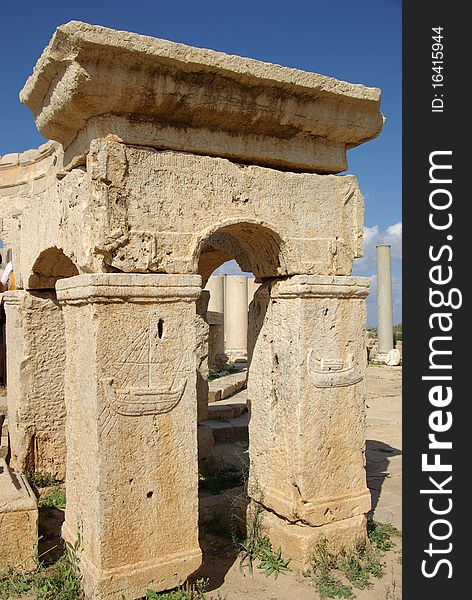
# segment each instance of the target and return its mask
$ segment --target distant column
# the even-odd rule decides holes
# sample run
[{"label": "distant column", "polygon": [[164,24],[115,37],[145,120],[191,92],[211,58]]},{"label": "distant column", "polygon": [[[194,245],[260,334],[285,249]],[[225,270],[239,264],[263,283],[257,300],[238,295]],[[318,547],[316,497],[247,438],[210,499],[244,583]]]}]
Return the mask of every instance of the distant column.
[{"label": "distant column", "polygon": [[392,296],[391,257],[390,253],[391,249],[391,245],[377,245],[377,299],[378,321],[378,360],[385,360],[387,353],[394,347],[393,338],[393,319]]},{"label": "distant column", "polygon": [[243,358],[247,358],[247,337],[248,315],[247,276],[227,276],[225,283],[225,319],[224,323],[225,337],[225,351],[232,361]]},{"label": "distant column", "polygon": [[208,306],[208,310],[214,312],[224,314],[224,293],[225,281],[226,275],[214,275],[209,278],[205,289],[210,292],[210,300]]}]

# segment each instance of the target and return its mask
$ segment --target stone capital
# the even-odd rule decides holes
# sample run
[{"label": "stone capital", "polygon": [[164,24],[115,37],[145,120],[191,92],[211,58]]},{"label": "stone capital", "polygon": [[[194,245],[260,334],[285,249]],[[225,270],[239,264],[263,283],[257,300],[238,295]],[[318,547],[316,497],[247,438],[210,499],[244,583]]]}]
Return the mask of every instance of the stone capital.
[{"label": "stone capital", "polygon": [[366,277],[340,276],[296,275],[295,275],[284,280],[279,280],[271,285],[270,294],[271,298],[283,298],[287,299],[294,298],[348,298],[365,299],[368,295],[370,291],[370,279]]},{"label": "stone capital", "polygon": [[57,296],[59,301],[64,304],[127,302],[144,303],[183,301],[195,301],[201,293],[201,276],[195,275],[101,273],[79,275],[58,281],[56,285]]}]

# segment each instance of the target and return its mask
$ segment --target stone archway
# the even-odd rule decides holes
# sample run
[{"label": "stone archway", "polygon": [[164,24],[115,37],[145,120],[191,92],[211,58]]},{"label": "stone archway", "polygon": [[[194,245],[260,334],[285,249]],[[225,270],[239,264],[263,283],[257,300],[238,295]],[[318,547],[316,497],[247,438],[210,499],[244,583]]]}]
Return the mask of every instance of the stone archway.
[{"label": "stone archway", "polygon": [[[314,74],[72,21],[58,29],[20,95],[32,110],[40,132],[63,145],[41,185],[29,174],[34,203],[21,196],[21,242],[18,249],[19,281],[49,285],[53,279],[63,311],[66,350],[65,379],[68,502],[63,536],[73,543],[80,537],[80,559],[87,599],[139,598],[148,587],[163,591],[181,583],[199,567],[202,555],[198,546],[196,352],[198,341],[196,314],[203,276],[230,251],[249,263],[262,284],[257,293],[252,318],[254,347],[249,388],[255,399],[250,434],[255,441],[249,494],[262,509],[264,525],[275,543],[302,565],[319,534],[328,535],[337,543],[354,541],[363,531],[369,503],[363,466],[364,302],[369,282],[351,276],[352,262],[363,251],[363,199],[353,175],[336,175],[347,168],[346,150],[377,136],[382,126],[379,90]],[[75,256],[82,274],[60,279],[44,259],[34,269],[30,237],[38,248],[63,248],[65,256]],[[9,313],[26,323],[31,315],[12,294]],[[9,364],[9,382],[20,382],[21,349]]]}]

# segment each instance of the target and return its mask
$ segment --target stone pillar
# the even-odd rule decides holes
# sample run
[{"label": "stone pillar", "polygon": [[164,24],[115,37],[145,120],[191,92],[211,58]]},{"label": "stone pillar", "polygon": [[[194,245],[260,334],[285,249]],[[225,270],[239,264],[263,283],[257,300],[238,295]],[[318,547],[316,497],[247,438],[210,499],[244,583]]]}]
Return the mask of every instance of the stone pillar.
[{"label": "stone pillar", "polygon": [[11,465],[21,471],[34,471],[51,476],[59,480],[64,480],[66,459],[65,422],[66,417],[64,393],[65,343],[63,316],[54,291],[28,292],[21,289],[5,293],[7,347],[8,407],[9,429],[11,452]]},{"label": "stone pillar", "polygon": [[225,353],[224,336],[224,295],[226,275],[220,275],[216,276],[211,276],[208,281],[205,289],[210,292],[210,300],[208,306],[207,318],[210,329],[209,334],[209,342],[208,361],[210,367],[221,368],[226,362],[228,358]]},{"label": "stone pillar", "polygon": [[247,357],[247,336],[248,318],[247,295],[247,276],[227,276],[225,284],[225,319],[224,323],[225,339],[225,351],[232,361],[239,359],[243,359]]},{"label": "stone pillar", "polygon": [[299,275],[263,284],[256,293],[250,323],[250,344],[253,348],[248,383],[248,395],[252,400],[249,428],[250,448],[249,495],[263,511],[259,518],[275,547],[280,546],[286,555],[293,557],[295,565],[306,569],[314,544],[324,535],[335,549],[366,537],[366,514],[371,508],[370,494],[366,484],[364,451],[365,387],[365,299],[369,290],[369,280],[365,278]]},{"label": "stone pillar", "polygon": [[67,504],[63,535],[71,544],[80,539],[79,555],[86,596],[95,600],[145,597],[147,587],[159,591],[172,588],[183,582],[202,564],[198,538],[197,406],[196,393],[196,302],[201,292],[201,277],[189,275],[111,274],[78,275],[57,283],[58,298],[63,305],[66,335],[67,477]]},{"label": "stone pillar", "polygon": [[384,361],[388,352],[394,347],[393,336],[393,318],[392,295],[392,287],[390,245],[377,245],[377,301],[378,323],[378,353],[377,360]]}]

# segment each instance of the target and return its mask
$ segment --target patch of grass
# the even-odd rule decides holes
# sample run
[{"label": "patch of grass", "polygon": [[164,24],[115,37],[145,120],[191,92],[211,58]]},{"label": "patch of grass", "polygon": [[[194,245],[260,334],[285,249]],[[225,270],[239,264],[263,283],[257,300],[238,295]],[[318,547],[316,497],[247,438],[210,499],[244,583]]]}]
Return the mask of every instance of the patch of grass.
[{"label": "patch of grass", "polygon": [[351,588],[343,583],[340,579],[335,577],[331,572],[321,574],[315,583],[315,587],[319,595],[321,600],[332,598],[341,598],[351,600],[355,598]]},{"label": "patch of grass", "polygon": [[62,488],[58,488],[45,495],[40,497],[38,503],[38,508],[52,508],[65,509],[66,503],[66,490]]},{"label": "patch of grass", "polygon": [[199,490],[207,491],[214,495],[218,495],[224,490],[243,485],[245,481],[245,475],[242,470],[237,468],[232,465],[221,463],[213,459],[205,459],[200,462],[199,467]]},{"label": "patch of grass", "polygon": [[401,537],[401,532],[390,523],[381,523],[376,521],[371,517],[369,517],[367,527],[369,540],[374,547],[383,552],[387,552],[394,546],[395,542],[392,538],[397,537]]},{"label": "patch of grass", "polygon": [[371,577],[380,578],[384,575],[380,552],[363,543],[358,545],[353,549],[346,549],[341,552],[336,561],[336,568],[343,573],[351,584],[358,589],[364,589],[372,587]]},{"label": "patch of grass", "polygon": [[148,589],[146,595],[146,600],[205,600],[205,591],[210,581],[204,577],[193,582],[191,581],[187,582],[182,586],[168,592],[156,592],[151,589]]},{"label": "patch of grass", "polygon": [[40,488],[52,486],[62,483],[53,477],[53,476],[46,474],[30,470],[27,470],[24,474],[29,484],[33,487]]},{"label": "patch of grass", "polygon": [[36,571],[24,574],[19,574],[10,569],[0,571],[0,600],[7,600],[20,597],[27,592],[34,593],[38,600],[80,600],[84,599],[82,588],[82,580],[80,575],[76,553],[78,548],[78,542],[73,546],[67,543],[63,554],[54,565],[46,568],[38,558]]},{"label": "patch of grass", "polygon": [[307,574],[313,579],[314,585],[319,595],[321,600],[329,598],[344,598],[350,600],[354,599],[354,595],[351,588],[343,583],[334,573],[336,566],[336,558],[329,552],[326,539],[322,539],[318,543],[315,550],[312,561],[312,571]]},{"label": "patch of grass", "polygon": [[209,369],[208,381],[210,381],[226,376],[240,372],[240,369],[238,369],[232,366],[228,367],[229,368],[216,370],[214,369]]},{"label": "patch of grass", "polygon": [[245,567],[249,568],[250,573],[253,574],[254,563],[258,561],[258,567],[265,575],[269,576],[273,575],[276,579],[280,573],[290,571],[289,564],[291,559],[285,559],[282,555],[281,548],[274,550],[268,537],[264,535],[261,530],[260,521],[261,508],[257,506],[250,526],[249,533],[245,540],[238,542],[238,548],[241,552],[240,567],[241,571]]},{"label": "patch of grass", "polygon": [[[371,530],[373,539],[367,542],[361,541],[352,548],[344,548],[336,555],[331,553],[328,548],[328,543],[326,539],[322,539],[317,545],[312,560],[312,570],[307,573],[312,579],[321,599],[332,598],[344,598],[351,599],[355,598],[353,588],[362,589],[370,588],[372,584],[371,578],[383,578],[385,565],[382,561],[383,554],[392,547],[393,543],[390,538],[398,533],[396,529],[388,524],[376,523]],[[344,583],[340,576],[344,576],[348,583]]]}]

